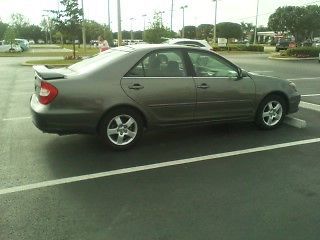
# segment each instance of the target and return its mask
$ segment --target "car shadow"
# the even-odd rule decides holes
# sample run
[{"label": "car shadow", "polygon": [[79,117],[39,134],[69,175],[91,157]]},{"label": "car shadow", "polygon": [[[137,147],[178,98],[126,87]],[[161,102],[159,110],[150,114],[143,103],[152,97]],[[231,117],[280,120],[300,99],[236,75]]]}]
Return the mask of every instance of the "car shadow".
[{"label": "car shadow", "polygon": [[292,127],[285,125],[271,131],[264,131],[257,129],[252,123],[242,123],[240,124],[227,124],[211,126],[203,126],[161,130],[147,132],[136,146],[126,151],[114,151],[103,145],[99,138],[95,136],[77,135],[64,136],[62,137],[56,136],[49,140],[45,146],[46,160],[53,174],[58,178],[94,173],[144,165],[152,164],[218,153],[227,152],[249,148],[275,144],[301,138],[298,130],[294,131]]}]

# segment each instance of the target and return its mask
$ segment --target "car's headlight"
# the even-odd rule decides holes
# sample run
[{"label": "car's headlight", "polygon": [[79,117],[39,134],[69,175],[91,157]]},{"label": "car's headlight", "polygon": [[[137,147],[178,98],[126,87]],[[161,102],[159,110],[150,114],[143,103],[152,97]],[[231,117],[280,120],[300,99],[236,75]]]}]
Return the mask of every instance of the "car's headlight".
[{"label": "car's headlight", "polygon": [[297,89],[295,83],[294,83],[290,81],[289,84],[290,87],[296,92],[297,92]]}]

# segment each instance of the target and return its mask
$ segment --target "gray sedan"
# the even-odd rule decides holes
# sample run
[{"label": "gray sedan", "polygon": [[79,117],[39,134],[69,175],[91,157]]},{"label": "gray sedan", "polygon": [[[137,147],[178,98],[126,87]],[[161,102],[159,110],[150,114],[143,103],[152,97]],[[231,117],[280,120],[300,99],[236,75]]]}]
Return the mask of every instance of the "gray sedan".
[{"label": "gray sedan", "polygon": [[98,55],[75,64],[67,68],[49,69],[44,66],[35,66],[35,91],[31,99],[31,109],[34,125],[44,132],[61,134],[80,133],[99,134],[102,140],[109,146],[118,150],[127,149],[136,143],[141,137],[145,129],[182,125],[225,122],[254,121],[261,129],[272,129],[278,127],[282,122],[286,114],[296,112],[300,101],[300,96],[293,82],[281,79],[248,73],[224,58],[213,52],[202,49],[183,46],[162,45],[135,45],[110,49]]}]

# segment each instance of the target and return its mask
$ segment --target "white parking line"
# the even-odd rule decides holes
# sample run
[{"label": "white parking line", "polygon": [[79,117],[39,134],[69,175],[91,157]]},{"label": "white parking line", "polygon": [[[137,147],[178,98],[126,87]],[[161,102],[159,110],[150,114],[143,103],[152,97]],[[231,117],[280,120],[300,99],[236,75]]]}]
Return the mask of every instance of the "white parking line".
[{"label": "white parking line", "polygon": [[178,160],[135,167],[120,169],[116,170],[84,175],[53,180],[30,184],[2,189],[0,189],[0,195],[2,195],[35,189],[37,189],[65,184],[106,177],[131,173],[140,172],[155,169],[186,164],[217,159],[228,157],[260,152],[271,150],[284,148],[308,144],[316,143],[320,143],[320,138],[314,138],[305,140],[291,142],[260,147],[251,148],[247,149],[215,154],[197,157]]},{"label": "white parking line", "polygon": [[32,118],[29,116],[27,117],[21,117],[7,118],[1,119],[4,121],[9,121],[24,120]]},{"label": "white parking line", "polygon": [[284,122],[289,125],[297,128],[306,128],[307,124],[305,120],[299,119],[288,115],[288,116],[285,117]]},{"label": "white parking line", "polygon": [[320,96],[320,94],[305,94],[300,96],[304,97],[309,97]]},{"label": "white parking line", "polygon": [[286,79],[291,81],[302,80],[313,80],[320,79],[320,77],[313,77],[309,78],[298,78]]},{"label": "white parking line", "polygon": [[312,110],[319,111],[320,111],[320,105],[306,102],[301,101],[299,105],[299,107]]}]

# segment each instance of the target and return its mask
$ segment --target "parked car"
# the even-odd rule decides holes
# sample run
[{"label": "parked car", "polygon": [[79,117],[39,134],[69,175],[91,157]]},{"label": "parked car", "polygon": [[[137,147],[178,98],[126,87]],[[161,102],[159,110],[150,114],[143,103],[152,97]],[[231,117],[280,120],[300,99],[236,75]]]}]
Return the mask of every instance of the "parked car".
[{"label": "parked car", "polygon": [[22,50],[20,46],[14,43],[14,45],[13,43],[11,47],[11,44],[7,43],[4,41],[0,41],[0,52],[21,52]]},{"label": "parked car", "polygon": [[31,44],[35,44],[35,41],[32,39],[29,40],[29,46]]},{"label": "parked car", "polygon": [[203,124],[225,122],[253,121],[262,129],[274,129],[281,124],[286,114],[296,112],[300,101],[300,95],[297,91],[295,84],[287,80],[254,74],[247,72],[221,56],[211,51],[193,47],[160,44],[148,45],[137,44],[109,49],[91,58],[86,59],[67,68],[49,69],[45,66],[34,66],[35,74],[35,90],[30,102],[33,124],[44,132],[61,134],[80,133],[99,134],[103,142],[115,149],[121,150],[129,148],[139,140],[145,129],[192,124]]},{"label": "parked car", "polygon": [[174,44],[190,46],[195,47],[203,48],[208,50],[212,50],[212,46],[205,40],[198,40],[192,39],[181,38],[177,39],[169,39],[164,42],[164,44]]},{"label": "parked car", "polygon": [[39,39],[38,42],[38,44],[45,44],[45,41],[41,39]]},{"label": "parked car", "polygon": [[295,48],[297,46],[295,42],[294,42],[290,39],[279,39],[277,43],[276,44],[276,52],[279,52],[281,50],[287,50],[289,48]]},{"label": "parked car", "polygon": [[15,40],[18,45],[20,45],[21,49],[23,50],[21,51],[25,51],[29,49],[29,44],[28,40],[24,39],[20,39],[16,38]]},{"label": "parked car", "polygon": [[315,40],[312,45],[314,47],[320,47],[320,40]]}]

